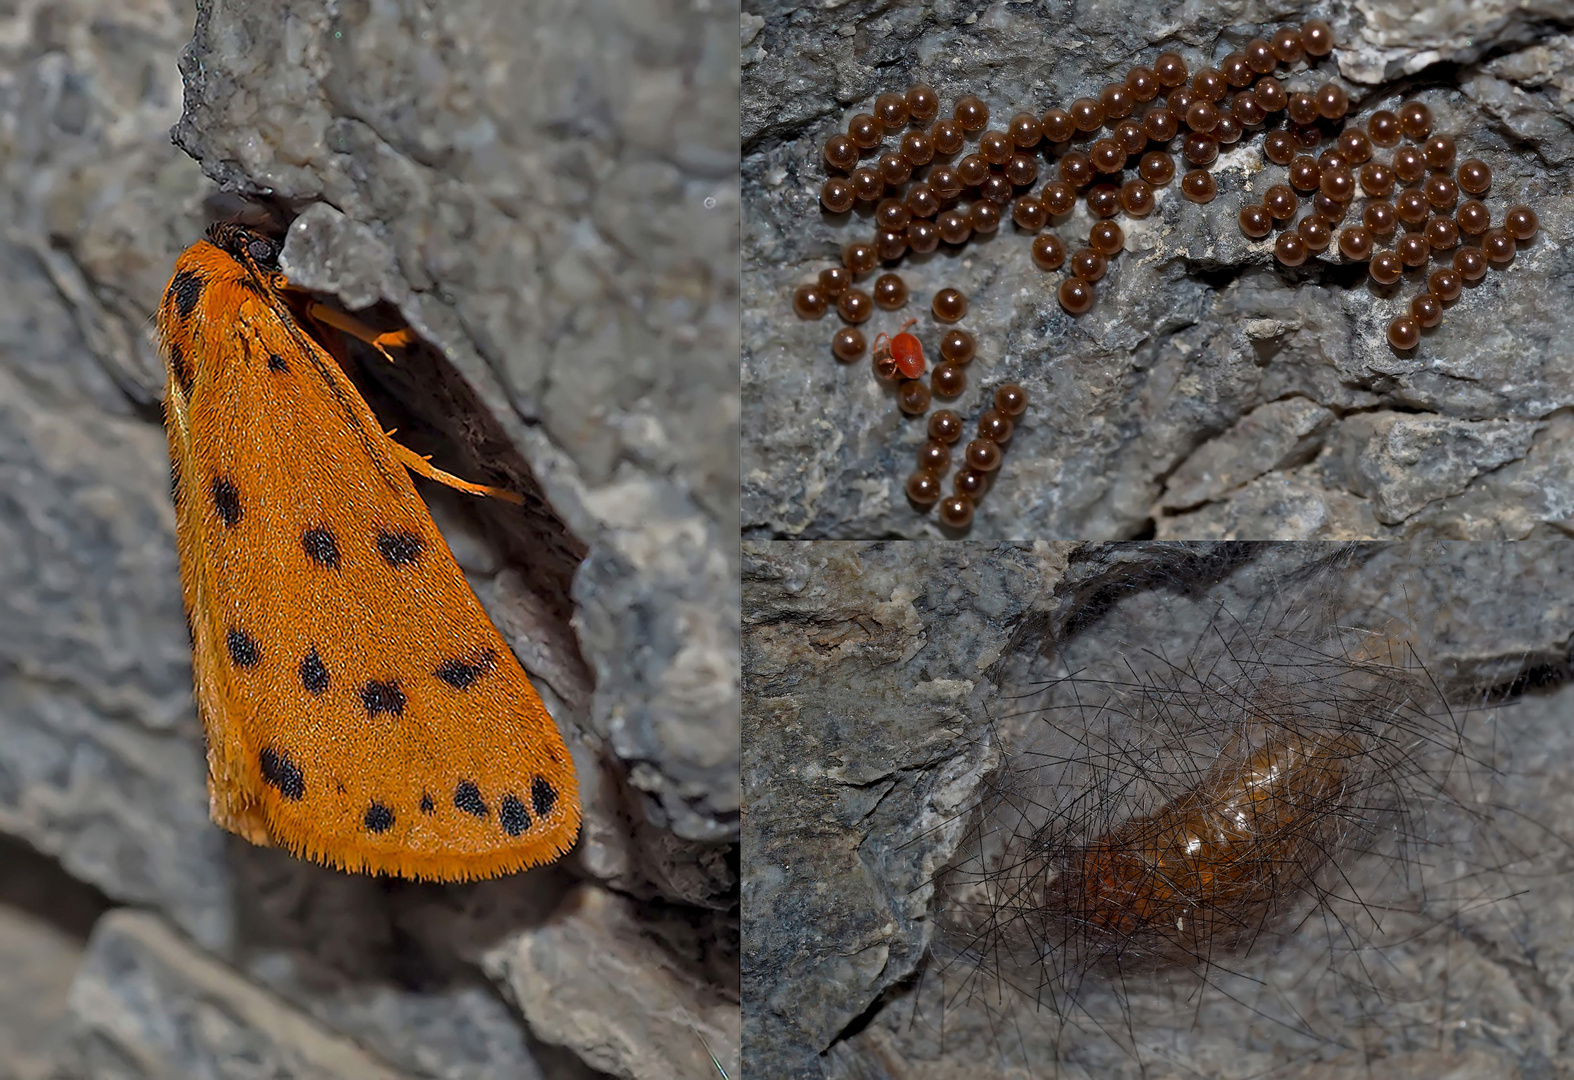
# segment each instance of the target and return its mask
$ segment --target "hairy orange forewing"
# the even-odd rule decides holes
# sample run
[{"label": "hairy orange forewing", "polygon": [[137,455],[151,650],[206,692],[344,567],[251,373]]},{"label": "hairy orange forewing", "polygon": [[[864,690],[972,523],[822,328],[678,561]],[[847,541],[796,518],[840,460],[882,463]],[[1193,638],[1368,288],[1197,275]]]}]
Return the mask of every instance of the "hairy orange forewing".
[{"label": "hairy orange forewing", "polygon": [[581,816],[572,758],[524,671],[477,601],[413,485],[410,470],[470,493],[510,495],[444,474],[386,434],[342,368],[341,330],[366,337],[383,350],[403,335],[372,335],[352,319],[314,304],[287,285],[273,240],[237,224],[218,224],[180,257],[157,318],[169,372],[166,402],[184,596],[193,642],[196,698],[207,736],[211,815],[216,823],[251,840],[341,868],[444,881],[491,876],[553,860],[574,844]]}]

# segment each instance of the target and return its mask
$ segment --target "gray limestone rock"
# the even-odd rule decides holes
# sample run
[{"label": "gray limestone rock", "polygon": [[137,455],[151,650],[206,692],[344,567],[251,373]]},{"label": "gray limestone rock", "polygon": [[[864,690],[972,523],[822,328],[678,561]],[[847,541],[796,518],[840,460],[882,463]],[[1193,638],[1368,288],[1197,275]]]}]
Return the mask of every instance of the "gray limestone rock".
[{"label": "gray limestone rock", "polygon": [[[650,936],[649,916],[642,918],[631,901],[588,885],[567,897],[552,921],[496,945],[483,957],[483,967],[503,986],[538,1036],[558,1045],[575,1046],[586,1063],[621,1080],[657,1080],[678,1076],[739,1075],[739,1015],[735,957],[707,956],[697,940],[715,931],[702,927],[685,927],[668,944],[685,941],[689,948],[672,949]],[[731,993],[716,993],[715,982],[730,988]],[[670,935],[678,928],[669,925],[661,934]]]},{"label": "gray limestone rock", "polygon": [[1267,516],[1278,522],[1281,540],[1337,539],[1352,540],[1377,535],[1381,530],[1371,502],[1348,491],[1332,489],[1321,481],[1320,471],[1311,465],[1297,469],[1278,470],[1254,478],[1227,500],[1209,503],[1180,518],[1163,518],[1157,523],[1156,538],[1160,540],[1204,539],[1213,540],[1232,539],[1252,533],[1253,523]]},{"label": "gray limestone rock", "polygon": [[961,831],[957,811],[992,762],[990,746],[968,735],[969,718],[994,707],[998,690],[987,673],[1007,646],[1015,623],[1050,600],[1065,567],[1064,545],[750,543],[745,545],[745,777],[751,798],[745,833],[744,930],[745,1053],[753,1071],[768,1076],[819,1075],[813,1059],[882,992],[914,970],[925,947],[930,879]]},{"label": "gray limestone rock", "polygon": [[200,225],[201,201],[210,186],[168,140],[167,129],[179,116],[180,80],[171,63],[191,24],[177,3],[125,8],[89,2],[58,5],[18,19],[0,99],[8,141],[0,162],[5,229],[0,245],[0,441],[0,581],[0,830],[59,860],[68,872],[124,902],[156,906],[196,940],[219,949],[233,941],[235,910],[221,836],[207,826],[202,739],[190,703],[189,651],[181,612],[164,437],[156,421],[164,374],[146,327],[176,255]]},{"label": "gray limestone rock", "polygon": [[[1543,977],[1561,981],[1571,915],[1562,884],[1574,861],[1566,826],[1574,783],[1570,689],[1542,690],[1568,674],[1574,628],[1574,548],[1563,542],[1514,544],[1280,545],[1044,545],[752,542],[745,543],[745,774],[752,795],[745,828],[744,1047],[754,1070],[775,1077],[972,1077],[983,1062],[1005,1075],[1055,1075],[1076,1076],[1262,1075],[1287,1064],[1294,1033],[1239,1006],[1189,1014],[1152,1036],[1143,1071],[1091,1018],[1057,1037],[1051,1007],[1005,985],[945,982],[932,948],[936,873],[953,858],[980,790],[1002,759],[1002,732],[1032,716],[1026,673],[1051,654],[1069,654],[1115,677],[1208,656],[1216,623],[1249,625],[1266,610],[1292,635],[1304,625],[1399,627],[1450,701],[1466,704],[1496,686],[1501,713],[1488,709],[1508,764],[1478,796],[1495,842],[1469,837],[1439,864],[1508,868],[1507,891],[1444,922],[1456,930],[1394,960],[1436,973],[1423,985],[1473,987],[1450,997],[1449,1034],[1439,1045],[1436,1010],[1369,1016],[1369,1045],[1380,1047],[1386,1076],[1532,1073],[1560,1055],[1567,1010],[1535,989]],[[1325,953],[1285,951],[1276,962],[1313,984],[1345,987],[1331,999],[1361,1009],[1361,986],[1329,981]],[[1332,1037],[1300,1049],[1341,1077],[1373,1067]]]},{"label": "gray limestone rock", "polygon": [[[693,1038],[688,1009],[722,1061],[737,1062],[737,1030],[714,1018],[737,994],[738,677],[737,672],[737,79],[728,9],[664,4],[530,8],[483,2],[427,12],[308,3],[199,5],[195,22],[184,4],[67,0],[11,12],[0,50],[0,566],[0,831],[55,860],[66,874],[164,921],[162,945],[109,921],[90,948],[78,995],[114,1007],[114,1032],[87,1018],[58,1064],[65,1075],[85,1048],[95,1075],[195,1075],[197,1053],[211,1053],[217,1076],[288,1059],[290,1032],[347,1046],[388,1074],[461,1080],[596,1076],[582,1056],[602,1052],[594,1023],[561,1014],[543,1037],[483,959],[526,937],[542,970],[575,985],[574,1009],[628,1008],[615,987],[601,1003],[547,952],[579,941],[552,914],[581,888],[605,888],[649,942],[619,959],[653,980],[679,966],[668,1010],[626,1030],[627,1058]],[[498,881],[449,888],[344,875],[230,838],[208,822],[202,737],[193,712],[160,411],[164,374],[148,326],[176,258],[213,217],[263,210],[297,218],[284,249],[291,276],[391,325],[402,315],[425,339],[400,365],[364,364],[366,396],[403,439],[457,473],[504,481],[527,495],[525,510],[429,491],[433,513],[487,609],[533,676],[575,753],[587,815],[580,847],[562,865]],[[217,1041],[169,1042],[191,1023]]]},{"label": "gray limestone rock", "polygon": [[99,922],[71,992],[71,1006],[82,1056],[82,1075],[97,1080],[163,1080],[168,1077],[195,1076],[281,1080],[398,1080],[400,1075],[343,1037],[335,1034],[186,942],[154,915],[126,910],[109,913]]},{"label": "gray limestone rock", "polygon": [[7,1080],[50,1080],[78,1065],[70,1039],[68,994],[84,953],[86,940],[95,922],[107,907],[101,894],[73,879],[53,860],[30,850],[17,841],[0,837],[0,859],[5,869],[0,875],[0,967],[7,975],[0,983],[0,1078]]},{"label": "gray limestone rock", "polygon": [[1185,510],[1221,500],[1267,472],[1280,472],[1307,459],[1318,449],[1322,436],[1335,418],[1332,412],[1303,398],[1265,403],[1249,413],[1226,432],[1195,450],[1169,477],[1160,505],[1168,510]]},{"label": "gray limestone rock", "polygon": [[1535,433],[1534,424],[1509,421],[1473,421],[1434,417],[1418,417],[1381,411],[1354,416],[1340,431],[1344,463],[1355,491],[1372,499],[1378,520],[1387,524],[1400,523],[1434,500],[1462,493],[1476,476],[1525,457]]},{"label": "gray limestone rock", "polygon": [[[1065,271],[1043,273],[1030,261],[1028,236],[1008,220],[995,234],[889,264],[912,292],[905,309],[877,313],[861,328],[869,342],[913,317],[932,362],[941,328],[927,310],[936,289],[956,286],[970,299],[962,325],[979,340],[966,391],[952,402],[970,428],[998,384],[1019,381],[1031,398],[968,535],[977,538],[1211,537],[1292,538],[1423,536],[1490,538],[1556,534],[1571,490],[1569,476],[1548,476],[1550,508],[1505,495],[1492,477],[1555,448],[1548,424],[1574,402],[1569,305],[1569,170],[1574,151],[1568,103],[1571,10],[1552,0],[1485,5],[1388,0],[1311,4],[1133,5],[1114,1],[1050,9],[1032,5],[752,5],[744,26],[744,532],[758,538],[938,537],[950,534],[909,502],[902,487],[925,435],[922,420],[905,418],[867,359],[842,365],[828,351],[837,315],[805,322],[792,314],[791,291],[837,261],[843,244],[873,235],[869,206],[833,216],[819,206],[824,140],[882,93],[927,81],[948,108],[964,92],[983,97],[994,125],[1092,94],[1165,48],[1178,50],[1194,70],[1238,47],[1261,29],[1321,14],[1333,24],[1338,49],[1315,70],[1349,90],[1356,121],[1411,97],[1426,102],[1463,157],[1480,156],[1495,173],[1487,203],[1497,217],[1517,201],[1536,207],[1542,229],[1507,268],[1469,286],[1410,355],[1389,348],[1385,326],[1423,286],[1416,272],[1391,288],[1370,284],[1361,265],[1325,253],[1292,270],[1274,262],[1271,241],[1243,237],[1236,212],[1286,175],[1262,158],[1260,128],[1225,150],[1213,166],[1220,195],[1205,206],[1187,202],[1171,183],[1146,219],[1119,218],[1126,239],[1086,316],[1067,316],[1054,296]],[[1405,411],[1419,421],[1515,424],[1525,438],[1453,441],[1446,484],[1426,469],[1391,471],[1379,489],[1320,457],[1358,436],[1341,430],[1372,410]],[[1293,455],[1218,492],[1194,484],[1258,409],[1295,399],[1328,412],[1327,426]],[[1082,205],[1051,227],[1073,251],[1092,220]]]}]

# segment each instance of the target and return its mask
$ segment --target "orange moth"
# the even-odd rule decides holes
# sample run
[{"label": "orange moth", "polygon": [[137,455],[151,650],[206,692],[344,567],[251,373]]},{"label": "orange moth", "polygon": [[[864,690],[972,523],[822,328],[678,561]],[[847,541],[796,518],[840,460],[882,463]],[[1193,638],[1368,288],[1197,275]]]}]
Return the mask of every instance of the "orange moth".
[{"label": "orange moth", "polygon": [[211,817],[232,833],[343,869],[442,881],[488,877],[551,861],[574,845],[581,818],[572,757],[521,666],[486,615],[412,484],[411,471],[468,493],[518,497],[451,477],[389,437],[345,373],[341,331],[367,339],[382,352],[408,342],[407,332],[379,335],[291,288],[278,267],[276,242],[241,225],[220,223],[180,256],[157,317],[168,372],[166,408],[184,599],[193,643],[195,695],[207,738]]}]

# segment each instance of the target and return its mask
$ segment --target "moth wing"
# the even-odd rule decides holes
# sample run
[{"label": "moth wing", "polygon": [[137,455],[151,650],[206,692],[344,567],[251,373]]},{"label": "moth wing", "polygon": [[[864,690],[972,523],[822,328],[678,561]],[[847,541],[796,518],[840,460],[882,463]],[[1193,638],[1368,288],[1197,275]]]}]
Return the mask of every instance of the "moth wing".
[{"label": "moth wing", "polygon": [[208,282],[194,308],[197,325],[229,320],[223,332],[184,335],[190,392],[181,392],[172,373],[171,442],[176,465],[183,579],[192,625],[199,705],[209,737],[210,789],[215,821],[253,840],[269,840],[303,856],[347,869],[443,880],[490,876],[553,860],[573,845],[580,820],[572,758],[522,668],[479,604],[410,479],[396,448],[333,358],[269,297],[223,279],[225,253],[207,244],[196,270]]}]

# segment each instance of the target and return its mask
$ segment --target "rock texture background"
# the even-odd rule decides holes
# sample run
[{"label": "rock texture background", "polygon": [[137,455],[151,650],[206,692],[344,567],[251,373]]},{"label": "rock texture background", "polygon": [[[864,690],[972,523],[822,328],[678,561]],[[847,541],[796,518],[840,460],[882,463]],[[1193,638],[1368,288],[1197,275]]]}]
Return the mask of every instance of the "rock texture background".
[{"label": "rock texture background", "polygon": [[[818,205],[824,139],[881,93],[927,81],[948,108],[964,92],[987,101],[993,125],[1092,93],[1167,47],[1179,50],[1193,70],[1241,45],[1261,28],[1321,15],[1336,27],[1335,70],[1360,118],[1411,96],[1427,102],[1461,150],[1492,165],[1494,213],[1521,199],[1537,207],[1543,230],[1509,268],[1468,289],[1410,357],[1395,356],[1384,340],[1385,326],[1418,289],[1414,281],[1375,293],[1362,270],[1322,257],[1292,271],[1274,264],[1270,243],[1246,240],[1235,214],[1284,174],[1261,159],[1259,132],[1244,139],[1214,166],[1221,195],[1203,207],[1184,201],[1172,183],[1147,220],[1120,219],[1128,239],[1087,316],[1067,317],[1053,295],[1063,273],[1043,274],[1030,263],[1028,240],[1009,222],[993,236],[898,264],[914,298],[902,312],[878,312],[863,328],[869,340],[916,314],[931,356],[938,336],[927,299],[948,284],[970,297],[964,325],[980,342],[958,409],[973,423],[988,390],[1010,379],[1024,384],[1033,403],[968,534],[977,539],[1520,537],[1554,534],[1574,518],[1572,313],[1562,300],[1574,275],[1574,212],[1564,195],[1574,177],[1574,11],[1562,0],[1170,3],[852,3],[746,3],[743,28],[745,536],[807,539],[940,536],[934,514],[918,515],[901,488],[924,436],[862,361],[842,366],[828,351],[836,315],[806,323],[791,313],[791,290],[838,260],[842,244],[874,233],[868,210],[827,216]],[[1081,206],[1056,230],[1073,250],[1090,221]]]},{"label": "rock texture background", "polygon": [[[737,144],[736,8],[655,1],[611,5],[207,3],[24,0],[0,12],[0,927],[0,1077],[363,1076],[464,1078],[705,1076],[738,1068]],[[228,837],[207,822],[202,745],[192,709],[159,404],[164,379],[148,326],[175,257],[214,218],[244,209],[239,195],[289,221],[285,262],[296,281],[413,324],[430,348],[367,386],[387,422],[452,470],[517,485],[534,496],[525,512],[433,494],[434,512],[490,612],[536,679],[576,756],[587,813],[580,847],[557,867],[466,887],[439,887],[340,875]]]},{"label": "rock texture background", "polygon": [[[1509,840],[1545,860],[1513,884],[1524,893],[1508,905],[1479,904],[1448,924],[1459,932],[1404,954],[1404,963],[1433,974],[1424,997],[1461,987],[1446,1037],[1432,1027],[1408,1042],[1379,1027],[1345,1032],[1355,1045],[1380,1048],[1377,1064],[1328,1044],[1300,1064],[1319,1076],[1568,1075],[1564,1047],[1573,1017],[1567,986],[1567,957],[1574,953],[1566,884],[1574,859],[1539,823],[1559,829],[1574,808],[1574,695],[1566,681],[1574,638],[1574,548],[1568,542],[1478,545],[1413,542],[1346,549],[1338,545],[1115,545],[858,542],[745,542],[744,603],[745,781],[751,797],[744,832],[744,1044],[754,1072],[775,1077],[881,1078],[1003,1076],[1259,1076],[1288,1067],[1282,1032],[1240,1008],[1184,1014],[1143,1072],[1098,1032],[1078,1031],[1061,1042],[1057,1073],[1051,1026],[1029,1001],[945,999],[925,958],[934,938],[932,878],[955,852],[966,822],[959,817],[999,758],[987,719],[1010,713],[1024,689],[1007,675],[1040,651],[1067,646],[1088,655],[1183,662],[1220,603],[1237,617],[1281,594],[1329,603],[1340,626],[1371,625],[1375,612],[1419,629],[1421,656],[1455,701],[1529,672],[1553,678],[1521,696],[1497,723],[1512,764],[1496,797],[1525,813],[1494,816]],[[1501,849],[1453,850],[1459,860],[1502,860]]]}]

